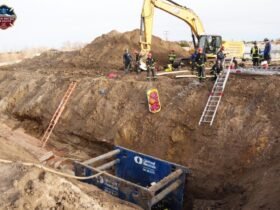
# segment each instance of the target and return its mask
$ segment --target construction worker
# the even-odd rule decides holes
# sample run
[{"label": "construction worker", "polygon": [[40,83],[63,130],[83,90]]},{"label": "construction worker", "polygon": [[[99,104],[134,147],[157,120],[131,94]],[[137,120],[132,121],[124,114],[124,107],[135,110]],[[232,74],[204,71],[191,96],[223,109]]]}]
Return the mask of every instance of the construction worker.
[{"label": "construction worker", "polygon": [[170,52],[168,58],[169,56],[169,64],[172,64],[172,66],[177,56],[176,55],[174,50],[170,50],[172,51]]},{"label": "construction worker", "polygon": [[134,52],[135,57],[134,68],[137,74],[141,72],[140,65],[140,54],[136,49]]},{"label": "construction worker", "polygon": [[256,40],[253,44],[255,45],[251,48],[251,52],[250,53],[252,58],[253,66],[259,66],[260,58],[260,50],[258,46],[257,47],[257,43]]},{"label": "construction worker", "polygon": [[197,51],[195,50],[193,54],[192,53],[190,60],[191,58],[191,67],[192,75],[195,69],[195,60],[197,55]]},{"label": "construction worker", "polygon": [[237,69],[238,67],[238,63],[236,59],[236,57],[234,57],[233,60],[233,69]]},{"label": "construction worker", "polygon": [[223,70],[223,66],[225,58],[224,50],[224,46],[221,46],[220,50],[217,52],[216,65],[216,70],[217,72],[215,73],[219,74],[221,74],[219,73]]},{"label": "construction worker", "polygon": [[151,79],[150,74],[152,71],[152,79],[154,80],[156,79],[155,72],[155,61],[153,57],[152,58],[152,53],[150,53],[152,52],[148,53],[146,61],[147,71],[147,80],[150,80]]},{"label": "construction worker", "polygon": [[123,55],[123,57],[124,69],[126,74],[130,71],[131,71],[132,56],[130,54],[128,50],[129,49],[126,49]]},{"label": "construction worker", "polygon": [[195,62],[197,67],[198,73],[198,77],[200,81],[204,80],[205,78],[205,62],[207,61],[206,54],[204,53],[202,48],[198,48],[198,52],[196,58],[195,57]]},{"label": "construction worker", "polygon": [[271,58],[271,54],[270,56],[271,50],[271,45],[270,41],[266,38],[264,40],[265,44],[265,48],[263,54],[265,62],[266,60],[268,64],[270,64]]}]

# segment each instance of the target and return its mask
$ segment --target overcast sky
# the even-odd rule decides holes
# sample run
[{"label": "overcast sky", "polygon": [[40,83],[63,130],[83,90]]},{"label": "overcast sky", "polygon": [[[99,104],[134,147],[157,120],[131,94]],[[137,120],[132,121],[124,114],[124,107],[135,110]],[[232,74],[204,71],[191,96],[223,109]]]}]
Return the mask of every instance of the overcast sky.
[{"label": "overcast sky", "polygon": [[[0,51],[16,50],[33,47],[61,47],[63,43],[68,41],[73,42],[82,42],[87,43],[92,41],[95,37],[115,29],[122,32],[138,28],[140,24],[140,17],[143,0],[81,0],[77,1],[73,0],[0,0],[0,5],[5,4],[14,8],[17,18],[14,26],[6,30],[0,30]],[[222,35],[224,39],[241,40],[261,40],[266,37],[271,39],[280,38],[280,0],[173,0],[192,9],[201,18],[207,34],[217,34]],[[154,30],[154,34],[159,36],[165,39],[165,31],[168,31],[167,35],[169,40],[191,40],[190,31],[189,27],[180,20],[159,10],[156,10]]]}]

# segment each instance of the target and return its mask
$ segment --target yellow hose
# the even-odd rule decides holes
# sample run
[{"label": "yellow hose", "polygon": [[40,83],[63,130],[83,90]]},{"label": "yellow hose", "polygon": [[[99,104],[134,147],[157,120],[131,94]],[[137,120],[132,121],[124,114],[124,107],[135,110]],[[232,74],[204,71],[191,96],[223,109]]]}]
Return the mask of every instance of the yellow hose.
[{"label": "yellow hose", "polygon": [[[100,172],[94,175],[85,177],[75,176],[68,174],[56,171],[56,170],[49,168],[46,167],[42,165],[34,163],[20,162],[19,163],[25,166],[34,167],[38,167],[36,168],[43,169],[45,171],[62,176],[64,177],[71,178],[79,180],[83,180],[92,179],[97,177],[106,172],[104,171]],[[8,164],[15,163],[17,163],[9,160],[1,159],[0,159],[0,163]]]}]

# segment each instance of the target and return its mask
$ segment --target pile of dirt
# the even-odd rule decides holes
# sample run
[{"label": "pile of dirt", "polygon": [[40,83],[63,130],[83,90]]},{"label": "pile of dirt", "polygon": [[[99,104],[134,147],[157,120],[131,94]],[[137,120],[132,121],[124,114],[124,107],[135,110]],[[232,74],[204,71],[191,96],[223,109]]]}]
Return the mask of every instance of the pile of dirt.
[{"label": "pile of dirt", "polygon": [[[14,128],[19,123],[9,118],[5,118],[1,113],[0,124],[0,205],[0,209],[17,209],[21,210],[38,209],[76,209],[117,210],[121,209],[130,210],[140,209],[138,207],[110,196],[93,186],[74,180],[66,179],[51,173],[43,171],[35,167],[27,166],[19,161],[38,164],[38,156],[35,150],[42,150],[41,146],[36,147],[36,139],[24,133],[24,130],[11,129],[10,126]],[[60,171],[68,174],[73,175],[69,169],[72,166],[69,162],[69,167],[65,162],[59,167]],[[4,163],[6,160],[15,161],[14,163]],[[29,144],[32,139],[33,141]]]},{"label": "pile of dirt", "polygon": [[35,168],[25,167],[19,163],[17,164],[10,164],[8,165],[0,164],[0,170],[2,175],[0,177],[0,209],[39,209],[37,210],[46,209],[84,209],[107,210],[136,210],[138,208],[129,204],[121,204],[119,200],[104,193],[96,188],[77,182],[75,184],[63,178],[40,170]]},{"label": "pile of dirt", "polygon": [[[78,68],[99,70],[103,72],[108,71],[123,69],[123,62],[122,57],[125,49],[129,49],[129,50],[133,56],[134,50],[139,50],[139,44],[140,30],[134,30],[129,32],[121,33],[114,31],[96,38],[95,40],[80,50],[69,52],[63,52],[55,50],[46,52],[35,58],[24,61],[20,66],[30,69],[47,68]],[[152,51],[157,62],[161,66],[166,65],[168,61],[168,55],[173,49],[179,57],[186,57],[188,53],[179,45],[174,42],[165,41],[159,38],[154,36],[152,42]]]},{"label": "pile of dirt", "polygon": [[[174,80],[166,77],[162,77],[152,84],[139,80],[137,75],[127,75],[112,81],[104,77],[94,78],[80,76],[78,85],[71,98],[50,140],[51,144],[74,153],[79,150],[86,150],[93,153],[116,144],[167,160],[175,162],[189,167],[193,172],[188,181],[187,204],[195,209],[207,208],[224,209],[277,209],[280,204],[278,199],[280,194],[279,179],[280,164],[278,160],[280,156],[279,134],[278,129],[280,122],[280,106],[277,100],[280,96],[278,86],[280,78],[276,76],[230,76],[220,107],[213,126],[199,126],[198,122],[214,82],[209,80],[201,84],[196,80],[190,79]],[[30,75],[24,71],[10,71],[6,69],[0,72],[0,112],[5,113],[20,120],[27,130],[34,132],[39,136],[46,127],[68,86],[71,79],[78,79],[66,76],[48,75],[38,73]],[[147,111],[146,90],[153,86],[159,89],[162,106],[161,112],[153,115]]]}]

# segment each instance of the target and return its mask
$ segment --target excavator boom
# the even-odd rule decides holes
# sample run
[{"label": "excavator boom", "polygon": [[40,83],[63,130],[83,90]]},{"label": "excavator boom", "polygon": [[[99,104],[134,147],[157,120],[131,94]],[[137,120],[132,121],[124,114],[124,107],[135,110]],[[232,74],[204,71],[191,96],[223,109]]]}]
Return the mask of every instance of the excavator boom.
[{"label": "excavator boom", "polygon": [[[206,35],[204,29],[203,25],[200,19],[191,9],[181,5],[171,0],[144,0],[144,2],[141,17],[141,27],[140,34],[141,54],[145,55],[151,50],[152,38],[153,25],[154,13],[155,7],[170,14],[182,20],[190,26],[192,32],[194,47],[197,48],[203,48],[204,52],[206,53],[208,58],[215,58],[217,52],[220,48],[223,43],[222,41],[222,37],[217,35]],[[244,43],[231,41],[229,42],[224,42],[225,49],[229,54],[231,56],[238,57],[242,57],[244,53]]]},{"label": "excavator boom", "polygon": [[157,8],[162,10],[182,20],[188,24],[196,37],[198,40],[200,36],[204,34],[204,28],[202,23],[199,17],[190,9],[186,7],[180,5],[170,0],[144,0],[144,3],[141,16],[141,36],[140,41],[141,45],[141,49],[147,52],[151,50],[152,34],[153,29],[154,9]]}]

